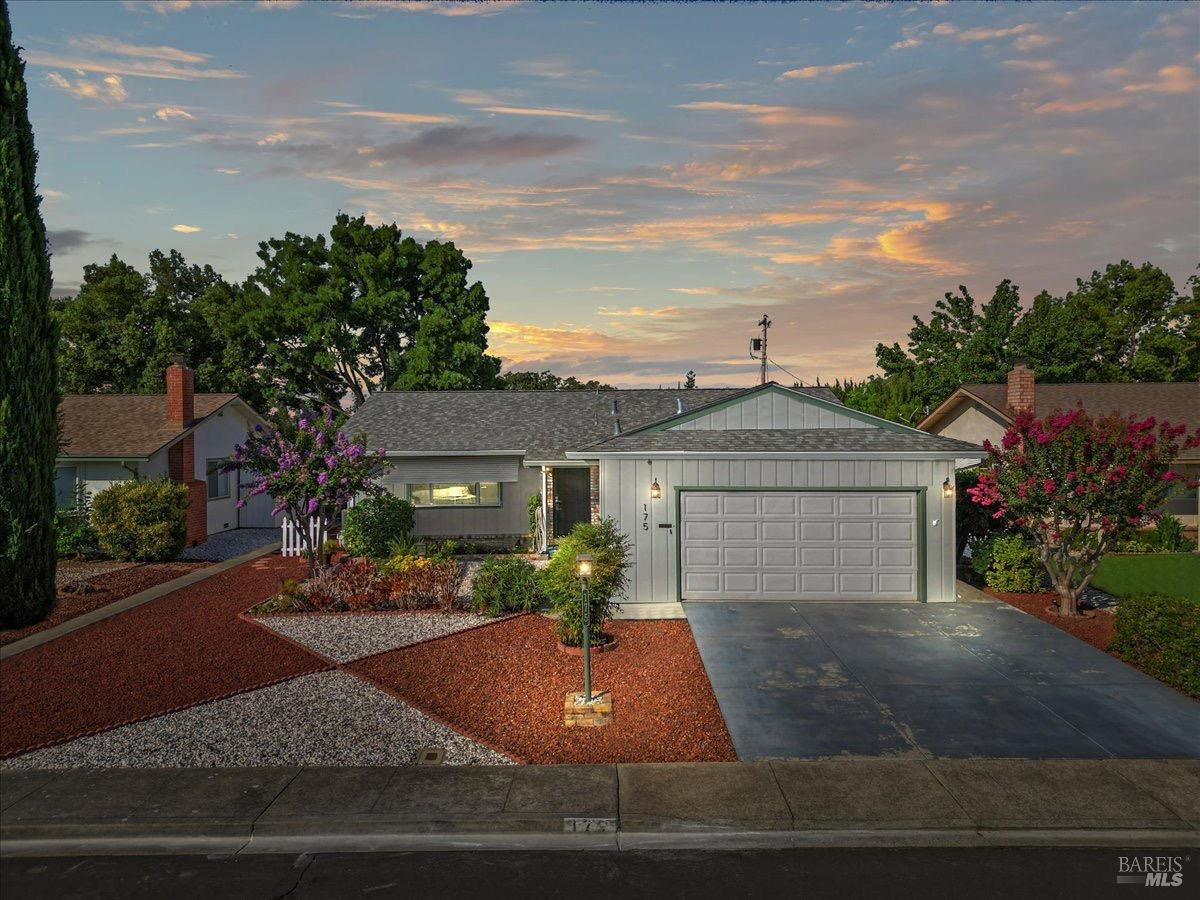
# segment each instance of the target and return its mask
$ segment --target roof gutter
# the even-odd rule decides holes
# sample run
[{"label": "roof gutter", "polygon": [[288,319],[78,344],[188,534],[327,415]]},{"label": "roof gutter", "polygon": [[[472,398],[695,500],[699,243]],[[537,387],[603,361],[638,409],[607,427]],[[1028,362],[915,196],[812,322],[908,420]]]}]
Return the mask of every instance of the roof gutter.
[{"label": "roof gutter", "polygon": [[385,452],[385,458],[441,457],[468,457],[491,456],[525,456],[525,450],[434,450],[412,451],[395,451],[389,450]]},{"label": "roof gutter", "polygon": [[876,459],[915,460],[937,460],[986,459],[986,454],[982,450],[976,448],[957,451],[655,451],[639,450],[617,451],[611,450],[586,453],[567,451],[566,456],[571,459],[596,458],[648,458],[671,459],[723,458],[788,459],[840,459],[853,460]]}]

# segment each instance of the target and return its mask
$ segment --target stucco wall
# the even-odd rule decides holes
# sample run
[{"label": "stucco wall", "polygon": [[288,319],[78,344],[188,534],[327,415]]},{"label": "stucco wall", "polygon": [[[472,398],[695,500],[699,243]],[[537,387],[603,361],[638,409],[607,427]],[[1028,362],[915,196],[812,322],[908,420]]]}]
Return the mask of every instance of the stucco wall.
[{"label": "stucco wall", "polygon": [[[207,478],[206,460],[211,459],[227,459],[231,457],[236,444],[244,442],[253,424],[239,409],[227,407],[208,417],[195,428],[194,478],[205,482]],[[228,497],[207,499],[207,521],[208,533],[212,534],[238,527],[239,519],[237,505],[238,476],[230,472],[227,476],[229,487]]]},{"label": "stucco wall", "polygon": [[[926,487],[926,584],[928,601],[951,601],[955,600],[954,501],[942,497],[942,481],[953,478],[953,460],[921,461],[877,459],[840,460],[830,459],[703,458],[659,459],[601,457],[601,515],[614,518],[633,541],[633,564],[629,570],[630,588],[625,599],[632,603],[673,603],[678,601],[676,490],[677,486],[698,487],[756,486],[777,487]],[[656,479],[662,488],[662,499],[650,500],[650,484]],[[659,523],[671,523],[671,528],[659,528]]]},{"label": "stucco wall", "polygon": [[998,446],[1006,430],[1006,426],[999,417],[975,403],[965,403],[944,419],[932,432],[946,437],[958,439],[980,446],[987,440]]}]

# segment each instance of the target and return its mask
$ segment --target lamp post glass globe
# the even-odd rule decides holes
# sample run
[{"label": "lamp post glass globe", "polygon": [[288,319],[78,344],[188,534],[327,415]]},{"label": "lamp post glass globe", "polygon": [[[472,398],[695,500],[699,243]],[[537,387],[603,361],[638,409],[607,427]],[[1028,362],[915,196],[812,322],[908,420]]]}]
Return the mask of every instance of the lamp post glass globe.
[{"label": "lamp post glass globe", "polygon": [[578,554],[575,559],[577,576],[582,580],[586,581],[591,577],[593,570],[594,557],[588,554]]},{"label": "lamp post glass globe", "polygon": [[583,673],[584,685],[583,696],[584,702],[588,704],[592,703],[590,645],[590,612],[589,581],[593,571],[594,558],[589,554],[578,554],[575,560],[577,573],[582,583],[582,631]]}]

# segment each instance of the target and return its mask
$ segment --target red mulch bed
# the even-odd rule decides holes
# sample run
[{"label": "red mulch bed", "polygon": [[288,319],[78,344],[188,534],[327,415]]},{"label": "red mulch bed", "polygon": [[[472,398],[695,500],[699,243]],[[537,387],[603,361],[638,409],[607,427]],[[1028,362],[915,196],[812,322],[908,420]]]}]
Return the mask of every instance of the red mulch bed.
[{"label": "red mulch bed", "polygon": [[1114,636],[1114,621],[1112,612],[1108,610],[1097,610],[1089,617],[1062,617],[1047,611],[1047,607],[1054,607],[1057,602],[1057,595],[1053,592],[1025,593],[1011,593],[984,588],[985,593],[1039,618],[1107,653]]},{"label": "red mulch bed", "polygon": [[563,723],[563,694],[582,687],[581,659],[559,653],[551,621],[537,614],[524,616],[368,658],[344,666],[473,737],[509,751],[531,763],[602,763],[660,761],[734,761],[737,757],[686,621],[616,621],[605,627],[620,641],[615,650],[593,655],[593,689],[613,692],[614,724],[599,728],[567,728]]},{"label": "red mulch bed", "polygon": [[209,562],[176,561],[163,563],[138,565],[96,575],[86,580],[96,591],[85,594],[64,593],[60,587],[55,604],[48,617],[40,622],[24,628],[0,630],[0,647],[74,618],[209,565]]},{"label": "red mulch bed", "polygon": [[0,757],[51,744],[330,667],[304,649],[238,617],[240,611],[275,592],[282,578],[303,575],[304,560],[271,555],[247,563],[0,662],[0,693],[4,722],[0,735]]}]

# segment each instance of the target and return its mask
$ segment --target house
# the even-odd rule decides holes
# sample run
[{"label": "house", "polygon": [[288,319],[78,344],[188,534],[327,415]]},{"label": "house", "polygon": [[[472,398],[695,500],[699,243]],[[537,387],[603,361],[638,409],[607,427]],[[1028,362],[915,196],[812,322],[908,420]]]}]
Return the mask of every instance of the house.
[{"label": "house", "polygon": [[547,546],[577,523],[612,517],[633,545],[629,590],[622,602],[627,614],[652,616],[677,614],[680,600],[955,599],[953,475],[957,458],[983,456],[976,446],[893,423],[842,406],[827,388],[789,388],[770,383],[752,388],[674,390],[381,392],[370,397],[351,418],[350,429],[365,432],[370,448],[383,448],[389,463],[384,485],[415,503],[417,535],[519,540],[530,532],[530,497],[541,497],[535,511]]},{"label": "house", "polygon": [[[1190,432],[1200,427],[1200,385],[1196,382],[1162,383],[1107,383],[1037,384],[1034,372],[1020,362],[1010,371],[1006,384],[963,384],[917,426],[923,431],[981,446],[985,440],[998,445],[1017,412],[1029,411],[1042,418],[1057,410],[1069,410],[1081,404],[1091,415],[1105,415],[1116,412],[1123,416],[1153,417],[1157,420],[1186,425]],[[1200,511],[1197,490],[1193,488],[1169,502],[1167,509],[1191,528],[1196,528]],[[1176,468],[1189,479],[1200,478],[1200,448],[1189,448],[1178,460]]]},{"label": "house", "polygon": [[56,490],[58,506],[73,506],[81,489],[91,495],[121,480],[166,477],[189,485],[188,546],[203,542],[209,535],[239,527],[272,527],[271,499],[264,495],[249,499],[243,509],[236,508],[240,487],[236,475],[219,470],[254,425],[263,423],[263,418],[234,393],[194,393],[194,372],[179,360],[165,371],[166,393],[154,395],[105,394],[64,396],[60,408],[60,453],[56,462]]}]

